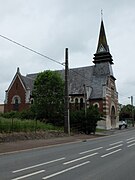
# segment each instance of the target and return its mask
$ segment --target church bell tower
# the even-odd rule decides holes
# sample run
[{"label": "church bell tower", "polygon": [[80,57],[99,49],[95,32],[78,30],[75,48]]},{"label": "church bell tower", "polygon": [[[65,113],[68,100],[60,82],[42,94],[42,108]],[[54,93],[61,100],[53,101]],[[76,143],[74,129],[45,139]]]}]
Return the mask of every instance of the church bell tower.
[{"label": "church bell tower", "polygon": [[101,85],[96,88],[97,92],[101,90],[99,89],[102,89],[102,96],[99,98],[103,99],[100,101],[101,108],[104,115],[104,120],[99,122],[99,126],[107,127],[105,128],[107,129],[116,128],[117,126],[119,117],[118,116],[118,94],[116,88],[115,82],[116,78],[114,77],[112,68],[113,62],[112,56],[109,49],[105,32],[104,24],[102,18],[101,23],[99,36],[96,53],[95,52],[93,60],[94,59],[93,63],[95,64],[93,68],[93,77],[97,80],[93,82],[97,82]]}]

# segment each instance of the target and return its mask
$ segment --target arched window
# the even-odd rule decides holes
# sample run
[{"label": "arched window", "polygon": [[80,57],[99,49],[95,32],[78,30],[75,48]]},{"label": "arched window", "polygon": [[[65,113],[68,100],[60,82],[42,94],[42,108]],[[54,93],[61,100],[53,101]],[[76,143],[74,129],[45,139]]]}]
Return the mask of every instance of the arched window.
[{"label": "arched window", "polygon": [[78,106],[78,98],[75,98],[75,109],[78,110],[79,109]]},{"label": "arched window", "polygon": [[19,109],[19,105],[21,102],[21,98],[17,95],[12,98],[13,109],[14,111],[18,111]]},{"label": "arched window", "polygon": [[13,96],[12,100],[12,104],[15,104],[15,101],[17,104],[17,101],[19,105],[21,103],[21,99],[20,96],[16,95],[14,96]]},{"label": "arched window", "polygon": [[19,102],[17,97],[15,97],[15,104],[19,104]]},{"label": "arched window", "polygon": [[34,102],[34,98],[31,98],[30,101],[32,105]]},{"label": "arched window", "polygon": [[81,98],[80,101],[80,110],[83,109],[84,105],[83,102],[83,98]]},{"label": "arched window", "polygon": [[98,108],[99,108],[99,104],[100,103],[96,102],[92,105],[94,106]]},{"label": "arched window", "polygon": [[115,122],[116,117],[115,114],[116,110],[115,112],[115,107],[113,105],[111,108],[111,124],[112,128],[116,126],[116,120]]}]

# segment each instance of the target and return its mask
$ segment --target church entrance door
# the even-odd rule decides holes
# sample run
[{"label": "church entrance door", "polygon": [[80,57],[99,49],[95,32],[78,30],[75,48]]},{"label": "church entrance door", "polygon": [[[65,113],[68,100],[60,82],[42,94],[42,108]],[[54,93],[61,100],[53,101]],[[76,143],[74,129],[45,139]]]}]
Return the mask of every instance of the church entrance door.
[{"label": "church entrance door", "polygon": [[112,128],[115,128],[116,126],[115,111],[114,105],[113,107],[112,105],[111,112],[111,124]]}]

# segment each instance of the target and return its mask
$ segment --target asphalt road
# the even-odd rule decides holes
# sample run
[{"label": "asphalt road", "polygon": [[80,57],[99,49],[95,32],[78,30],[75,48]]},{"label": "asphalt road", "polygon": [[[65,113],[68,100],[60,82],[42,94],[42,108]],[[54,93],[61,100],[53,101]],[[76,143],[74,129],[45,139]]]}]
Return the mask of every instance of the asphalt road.
[{"label": "asphalt road", "polygon": [[37,149],[26,151],[12,153],[10,154],[0,155],[0,180],[43,180],[47,179],[54,180],[135,180],[135,129],[126,131],[110,136],[93,139],[81,142],[78,142],[49,147],[45,147]]}]

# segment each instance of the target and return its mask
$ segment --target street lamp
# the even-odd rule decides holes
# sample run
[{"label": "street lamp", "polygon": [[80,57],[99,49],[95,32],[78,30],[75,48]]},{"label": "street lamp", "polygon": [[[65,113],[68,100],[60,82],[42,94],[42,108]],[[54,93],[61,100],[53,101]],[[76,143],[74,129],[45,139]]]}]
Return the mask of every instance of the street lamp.
[{"label": "street lamp", "polygon": [[134,111],[133,100],[133,96],[132,96],[128,98],[132,99],[131,100],[132,112],[132,125],[134,128]]}]

